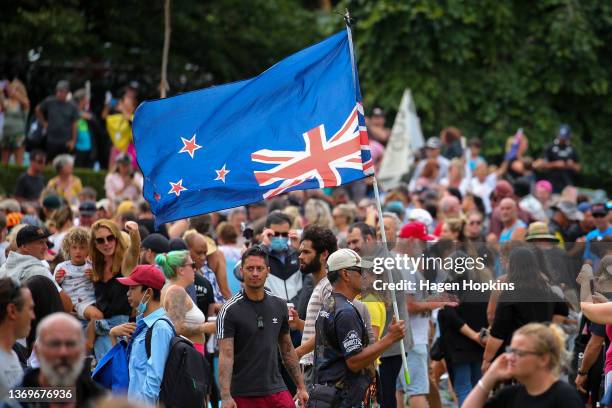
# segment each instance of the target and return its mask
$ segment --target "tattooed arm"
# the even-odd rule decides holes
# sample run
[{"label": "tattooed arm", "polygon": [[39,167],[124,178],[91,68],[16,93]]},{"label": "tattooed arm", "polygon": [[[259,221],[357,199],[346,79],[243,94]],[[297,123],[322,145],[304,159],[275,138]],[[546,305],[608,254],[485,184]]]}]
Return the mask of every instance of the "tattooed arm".
[{"label": "tattooed arm", "polygon": [[168,316],[172,321],[178,334],[186,337],[201,336],[205,331],[205,325],[196,325],[185,323],[185,315],[189,309],[188,300],[188,295],[184,289],[175,285],[167,289],[165,295],[163,304]]},{"label": "tattooed arm", "polygon": [[305,407],[308,397],[302,373],[299,364],[299,360],[293,346],[289,332],[284,332],[279,335],[279,347],[284,365],[286,369],[297,388],[297,396],[302,406]]},{"label": "tattooed arm", "polygon": [[231,383],[234,358],[234,338],[225,338],[218,341],[219,351],[219,382],[222,401],[222,408],[235,408],[236,404],[231,396]]}]

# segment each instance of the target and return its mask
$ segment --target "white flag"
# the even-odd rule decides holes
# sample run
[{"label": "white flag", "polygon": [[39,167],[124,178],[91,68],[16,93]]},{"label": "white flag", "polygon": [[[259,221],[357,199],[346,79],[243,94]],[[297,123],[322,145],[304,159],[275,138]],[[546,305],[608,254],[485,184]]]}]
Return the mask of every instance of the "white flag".
[{"label": "white flag", "polygon": [[410,90],[406,89],[403,94],[400,104],[392,129],[391,135],[387,144],[377,177],[384,185],[386,189],[396,187],[399,183],[401,176],[408,172],[414,159],[414,153],[424,145],[424,140],[419,119],[416,113],[416,108]]}]

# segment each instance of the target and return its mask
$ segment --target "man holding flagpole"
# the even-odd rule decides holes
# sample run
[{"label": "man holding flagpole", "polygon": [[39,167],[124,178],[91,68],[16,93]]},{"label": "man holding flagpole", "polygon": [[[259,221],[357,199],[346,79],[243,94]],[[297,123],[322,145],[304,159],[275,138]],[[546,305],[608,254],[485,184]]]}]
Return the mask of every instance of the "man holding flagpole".
[{"label": "man holding flagpole", "polygon": [[[335,187],[374,175],[374,167],[369,146],[347,11],[347,29],[334,35],[279,62],[256,77],[242,81],[181,94],[173,97],[141,103],[134,115],[133,131],[139,164],[145,179],[143,194],[156,217],[156,225],[201,214],[232,208],[272,198],[291,191]],[[405,379],[408,375],[404,343],[399,342]],[[379,214],[382,214],[375,177]],[[394,314],[399,315],[397,303],[394,297]]]}]

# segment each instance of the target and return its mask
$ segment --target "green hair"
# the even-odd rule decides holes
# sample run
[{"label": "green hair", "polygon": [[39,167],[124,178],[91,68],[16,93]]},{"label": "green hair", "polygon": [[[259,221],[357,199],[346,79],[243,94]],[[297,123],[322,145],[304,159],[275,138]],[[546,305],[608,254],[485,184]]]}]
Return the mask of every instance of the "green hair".
[{"label": "green hair", "polygon": [[177,251],[172,251],[166,254],[158,254],[155,259],[156,264],[159,265],[167,279],[172,279],[176,277],[176,269],[179,267],[184,266],[187,259],[189,255],[189,251],[185,250],[179,250]]}]

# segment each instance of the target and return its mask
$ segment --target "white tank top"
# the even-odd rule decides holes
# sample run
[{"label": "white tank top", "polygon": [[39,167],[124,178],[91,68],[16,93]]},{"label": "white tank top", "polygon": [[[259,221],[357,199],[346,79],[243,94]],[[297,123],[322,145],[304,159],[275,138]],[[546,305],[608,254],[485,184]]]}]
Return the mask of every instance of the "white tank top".
[{"label": "white tank top", "polygon": [[200,325],[205,323],[206,319],[203,313],[196,305],[193,301],[191,301],[192,305],[191,309],[185,314],[184,323],[192,325]]}]

